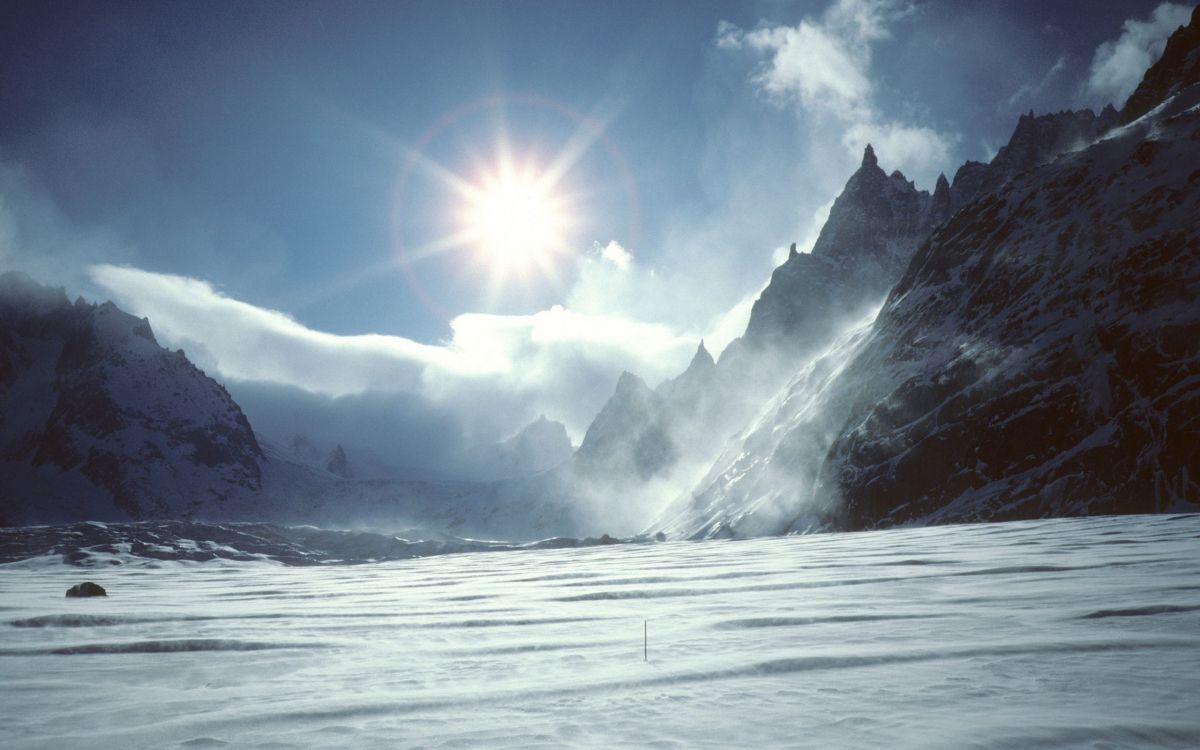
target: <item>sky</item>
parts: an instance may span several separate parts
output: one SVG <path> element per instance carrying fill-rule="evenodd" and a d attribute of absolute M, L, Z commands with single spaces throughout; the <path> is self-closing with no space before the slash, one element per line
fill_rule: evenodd
<path fill-rule="evenodd" d="M 0 29 L 0 266 L 149 318 L 159 338 L 229 386 L 258 428 L 282 437 L 306 428 L 365 444 L 405 465 L 450 468 L 462 443 L 501 439 L 541 413 L 564 422 L 576 443 L 626 368 L 653 384 L 682 370 L 702 337 L 715 353 L 743 330 L 751 304 L 792 241 L 810 247 L 832 202 L 871 141 L 885 170 L 898 169 L 924 189 L 968 159 L 987 160 L 1005 143 L 1020 113 L 1121 104 L 1189 8 L 1161 2 L 815 0 L 811 2 L 421 2 L 63 3 L 7 2 Z"/>

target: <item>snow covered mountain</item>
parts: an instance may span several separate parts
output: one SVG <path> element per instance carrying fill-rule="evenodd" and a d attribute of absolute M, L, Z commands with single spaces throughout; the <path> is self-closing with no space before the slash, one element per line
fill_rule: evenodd
<path fill-rule="evenodd" d="M 192 365 L 183 354 L 160 348 L 147 321 L 124 313 L 111 304 L 70 303 L 63 291 L 41 286 L 22 273 L 0 274 L 0 468 L 0 514 L 7 523 L 86 519 L 110 519 L 190 516 L 201 510 L 243 514 L 261 487 L 260 448 L 242 411 L 221 386 Z"/>
<path fill-rule="evenodd" d="M 958 170 L 954 187 L 967 203 L 922 245 L 876 318 L 858 324 L 806 364 L 716 463 L 697 489 L 674 505 L 654 526 L 684 536 L 749 536 L 824 527 L 859 528 L 900 523 L 985 520 L 1198 508 L 1200 419 L 1200 209 L 1200 78 L 1197 74 L 1197 13 L 1190 26 L 1175 34 L 1162 61 L 1149 71 L 1121 117 L 1113 111 L 1022 118 L 1009 145 L 991 163 Z M 1068 153 L 1057 153 L 1082 136 L 1107 134 Z M 1171 97 L 1149 106 L 1151 90 Z"/>
<path fill-rule="evenodd" d="M 872 146 L 866 146 L 861 165 L 835 201 L 811 253 L 792 252 L 786 262 L 779 266 L 754 306 L 744 336 L 722 355 L 722 366 L 738 368 L 732 363 L 741 358 L 757 360 L 764 349 L 777 349 L 792 355 L 788 363 L 827 344 L 839 328 L 869 307 L 875 306 L 899 277 L 921 241 L 948 216 L 947 185 L 943 177 L 938 183 L 936 200 L 927 191 L 920 191 L 897 170 L 888 175 L 880 167 Z"/>
<path fill-rule="evenodd" d="M 828 344 L 846 323 L 877 307 L 889 288 L 896 282 L 918 245 L 950 212 L 950 186 L 943 176 L 933 196 L 918 189 L 897 170 L 889 175 L 880 168 L 874 150 L 868 144 L 861 164 L 837 199 L 811 253 L 792 252 L 786 262 L 777 269 L 753 309 L 745 334 L 726 348 L 718 364 L 702 343 L 685 372 L 653 389 L 634 374 L 623 373 L 610 400 L 594 420 L 572 464 L 576 497 L 605 493 L 620 498 L 622 508 L 626 517 L 642 512 L 643 523 L 661 502 L 663 492 L 674 496 L 694 485 L 718 456 L 727 440 L 740 430 L 807 357 Z"/>

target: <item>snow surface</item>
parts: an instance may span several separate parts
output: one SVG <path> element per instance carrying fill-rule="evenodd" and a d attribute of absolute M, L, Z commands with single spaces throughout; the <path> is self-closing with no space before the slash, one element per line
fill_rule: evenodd
<path fill-rule="evenodd" d="M 932 747 L 1196 747 L 1200 735 L 1200 515 L 1065 519 L 732 541 L 710 541 L 458 554 L 371 564 L 287 566 L 268 560 L 189 562 L 134 556 L 135 545 L 113 545 L 108 568 L 79 568 L 52 554 L 0 566 L 0 745 L 7 748 L 116 747 Z M 109 590 L 107 599 L 65 599 L 66 587 L 90 579 Z M 163 537 L 152 552 L 204 546 Z M 648 661 L 643 660 L 643 622 L 648 620 Z"/>

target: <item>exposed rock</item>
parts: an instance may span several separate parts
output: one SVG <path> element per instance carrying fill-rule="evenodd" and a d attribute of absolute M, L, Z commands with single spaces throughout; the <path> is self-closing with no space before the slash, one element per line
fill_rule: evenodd
<path fill-rule="evenodd" d="M 1200 428 L 1200 313 L 1195 297 L 1200 287 L 1200 153 L 1194 146 L 1200 115 L 1192 110 L 1117 136 L 1022 176 L 952 220 L 918 254 L 877 321 L 876 334 L 847 374 L 847 383 L 867 383 L 844 432 L 830 449 L 825 484 L 837 495 L 836 525 L 851 528 L 914 521 L 973 521 L 1181 509 L 1200 502 L 1200 452 L 1193 450 Z"/>
<path fill-rule="evenodd" d="M 774 271 L 770 283 L 755 304 L 742 342 L 723 357 L 721 365 L 737 369 L 733 361 L 765 349 L 775 349 L 793 354 L 789 362 L 828 343 L 843 323 L 869 305 L 878 302 L 897 279 L 921 240 L 927 236 L 932 224 L 929 193 L 918 190 L 897 171 L 889 176 L 880 168 L 874 150 L 868 144 L 860 166 L 837 199 L 811 253 L 789 255 L 788 260 Z"/>
<path fill-rule="evenodd" d="M 73 586 L 67 590 L 65 596 L 71 598 L 90 597 L 107 596 L 106 589 L 91 581 L 78 584 Z"/>
<path fill-rule="evenodd" d="M 1051 161 L 1061 154 L 1087 146 L 1117 125 L 1119 117 L 1111 106 L 1106 108 L 1098 115 L 1090 110 L 1068 111 L 1036 116 L 1031 112 L 1021 116 L 1009 141 L 987 165 L 969 160 L 956 171 L 951 190 L 953 208 L 957 209 L 999 189 L 1005 182 L 1028 170 Z"/>

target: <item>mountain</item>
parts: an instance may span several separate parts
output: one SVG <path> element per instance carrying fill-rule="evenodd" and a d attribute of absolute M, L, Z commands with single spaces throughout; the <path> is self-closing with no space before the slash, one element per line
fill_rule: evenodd
<path fill-rule="evenodd" d="M 355 467 L 340 444 L 325 455 L 308 437 L 295 436 L 286 447 L 259 438 L 225 388 L 192 365 L 183 353 L 159 347 L 148 321 L 126 314 L 112 304 L 69 303 L 64 291 L 43 286 L 21 273 L 0 273 L 0 525 L 131 519 L 249 520 L 401 529 L 411 527 L 485 537 L 515 539 L 582 534 L 582 517 L 562 502 L 553 480 L 489 482 L 353 478 Z M 541 419 L 519 435 L 515 446 L 530 453 L 521 460 L 554 460 L 570 453 L 563 426 Z"/>
<path fill-rule="evenodd" d="M 1022 115 L 1008 143 L 986 164 L 973 161 L 966 162 L 957 170 L 951 188 L 951 202 L 956 210 L 998 189 L 1015 176 L 1052 160 L 1061 154 L 1071 152 L 1095 141 L 1118 124 L 1121 117 L 1111 105 L 1107 105 L 1098 115 L 1090 110 L 1066 111 L 1036 117 L 1032 111 L 1027 115 Z"/>
<path fill-rule="evenodd" d="M 722 355 L 723 367 L 744 370 L 733 363 L 740 358 L 760 359 L 763 349 L 773 349 L 786 353 L 789 367 L 800 356 L 826 345 L 843 324 L 878 303 L 901 274 L 919 243 L 948 216 L 949 206 L 943 197 L 935 203 L 928 192 L 920 191 L 897 170 L 888 175 L 880 168 L 872 146 L 867 145 L 860 165 L 834 203 L 811 253 L 797 253 L 794 245 L 787 261 L 775 270 L 767 287 L 753 306 L 745 334 Z M 939 191 L 945 192 L 944 180 L 939 182 Z"/>
<path fill-rule="evenodd" d="M 464 471 L 473 476 L 488 479 L 508 479 L 541 473 L 562 465 L 571 459 L 574 449 L 564 424 L 541 416 L 507 439 L 487 446 L 466 457 Z"/>
<path fill-rule="evenodd" d="M 866 146 L 861 164 L 837 199 L 811 253 L 797 253 L 794 245 L 787 261 L 777 269 L 753 308 L 745 334 L 728 346 L 716 363 L 702 342 L 685 372 L 653 389 L 632 373 L 623 373 L 612 396 L 590 426 L 573 463 L 577 496 L 606 492 L 621 499 L 622 506 L 642 505 L 643 523 L 661 502 L 662 493 L 677 494 L 697 482 L 731 436 L 738 432 L 802 360 L 828 344 L 846 323 L 877 307 L 923 239 L 950 214 L 950 184 L 942 177 L 933 196 L 918 189 L 899 172 L 884 173 L 871 146 Z M 626 507 L 626 515 L 636 515 L 637 508 Z"/>
<path fill-rule="evenodd" d="M 981 190 L 922 244 L 875 319 L 861 321 L 805 364 L 713 466 L 697 489 L 671 507 L 654 526 L 682 536 L 747 536 L 822 528 L 854 529 L 884 525 L 1197 509 L 1200 505 L 1200 454 L 1195 450 L 1200 424 L 1200 214 L 1200 93 L 1194 61 L 1196 14 L 1171 40 L 1173 80 L 1156 64 L 1127 104 L 1150 113 L 1138 119 L 1113 112 L 1022 118 L 1009 145 L 998 154 Z M 1053 153 L 1082 133 L 1104 135 L 1067 153 Z M 1171 99 L 1148 104 L 1155 92 L 1167 92 Z"/>
<path fill-rule="evenodd" d="M 47 522 L 56 520 L 189 517 L 202 508 L 242 513 L 261 487 L 261 450 L 242 411 L 221 385 L 193 366 L 182 352 L 172 352 L 158 346 L 148 321 L 125 314 L 112 304 L 70 303 L 63 291 L 41 286 L 22 273 L 0 274 L 0 486 L 5 522 Z"/>

